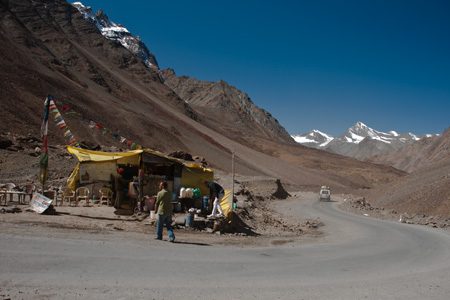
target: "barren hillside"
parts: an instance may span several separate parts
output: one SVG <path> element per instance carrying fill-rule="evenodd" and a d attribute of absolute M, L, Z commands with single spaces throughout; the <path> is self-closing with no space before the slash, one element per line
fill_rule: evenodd
<path fill-rule="evenodd" d="M 408 172 L 413 172 L 431 164 L 434 164 L 442 160 L 446 160 L 450 159 L 450 128 L 448 128 L 441 135 L 428 138 L 424 138 L 416 142 L 398 149 L 390 151 L 384 154 L 374 156 L 367 161 L 381 164 L 390 165 L 398 169 Z"/>
<path fill-rule="evenodd" d="M 440 162 L 426 166 L 404 177 L 382 187 L 375 188 L 368 196 L 367 199 L 373 206 L 396 210 L 399 213 L 417 214 L 421 215 L 430 216 L 436 215 L 448 218 L 450 214 L 450 158 Z"/>
<path fill-rule="evenodd" d="M 234 152 L 236 159 L 236 172 L 245 175 L 265 175 L 279 178 L 287 183 L 313 190 L 325 183 L 341 191 L 349 190 L 357 192 L 397 178 L 404 174 L 393 169 L 362 163 L 321 151 L 314 151 L 285 140 L 275 132 L 271 132 L 250 116 L 245 120 L 248 128 L 259 128 L 257 132 L 233 128 L 222 134 L 225 128 L 231 128 L 225 123 L 207 121 L 197 106 L 190 106 L 173 91 L 161 82 L 159 74 L 145 66 L 140 59 L 116 42 L 105 39 L 94 25 L 86 21 L 77 10 L 65 1 L 13 1 L 1 0 L 0 34 L 1 42 L 0 87 L 2 91 L 0 102 L 5 109 L 0 112 L 2 120 L 0 130 L 8 139 L 21 138 L 30 136 L 40 140 L 39 133 L 43 112 L 43 103 L 46 95 L 51 94 L 60 110 L 66 105 L 76 114 L 65 114 L 64 119 L 78 142 L 103 149 L 127 149 L 126 143 L 113 136 L 124 137 L 128 141 L 166 153 L 181 150 L 204 157 L 211 166 L 226 171 L 231 171 L 231 157 Z M 62 132 L 55 126 L 50 128 L 50 144 L 55 146 L 67 144 Z M 90 124 L 97 125 L 93 129 Z"/>
<path fill-rule="evenodd" d="M 209 166 L 226 173 L 231 173 L 233 153 L 235 158 L 235 172 L 243 176 L 264 176 L 279 179 L 288 190 L 317 191 L 321 185 L 329 185 L 335 193 L 350 193 L 367 196 L 373 188 L 389 183 L 393 186 L 412 183 L 417 187 L 416 196 L 428 187 L 421 184 L 421 180 L 411 180 L 411 175 L 399 181 L 406 173 L 391 167 L 365 162 L 297 145 L 287 136 L 284 129 L 270 114 L 254 106 L 247 95 L 223 82 L 203 82 L 176 77 L 174 73 L 165 85 L 157 71 L 148 67 L 135 55 L 116 42 L 105 39 L 94 25 L 86 21 L 77 10 L 65 1 L 28 0 L 0 0 L 0 103 L 3 108 L 0 112 L 0 134 L 2 139 L 0 153 L 0 182 L 37 182 L 38 149 L 41 145 L 39 132 L 44 112 L 43 104 L 47 94 L 52 94 L 59 110 L 64 111 L 63 116 L 74 137 L 83 147 L 102 150 L 126 150 L 135 145 L 152 148 L 166 154 L 180 150 L 203 158 Z M 49 136 L 50 152 L 50 183 L 63 184 L 76 162 L 64 148 L 68 141 L 56 124 L 50 124 Z M 392 199 L 382 188 L 372 200 L 395 206 L 406 203 L 397 200 L 408 197 L 410 188 Z M 426 150 L 429 157 L 445 158 L 446 140 L 437 146 L 442 150 Z M 430 178 L 442 178 L 444 171 L 437 168 L 429 168 L 424 174 Z M 445 197 L 445 182 L 432 187 Z M 417 207 L 421 207 L 422 197 L 416 197 Z M 184 84 L 189 80 L 189 85 L 180 86 L 174 91 L 176 83 Z M 216 119 L 215 113 L 226 117 Z M 191 89 L 192 98 L 186 97 Z"/>

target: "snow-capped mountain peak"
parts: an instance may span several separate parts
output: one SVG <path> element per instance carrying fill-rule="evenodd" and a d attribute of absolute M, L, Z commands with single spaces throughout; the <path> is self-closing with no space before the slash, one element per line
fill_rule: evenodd
<path fill-rule="evenodd" d="M 386 133 L 375 130 L 360 122 L 358 122 L 352 126 L 343 134 L 337 137 L 333 137 L 317 130 L 312 130 L 310 133 L 293 135 L 292 138 L 297 142 L 305 146 L 324 150 L 329 152 L 336 153 L 353 157 L 360 159 L 364 159 L 414 142 L 426 137 L 433 136 L 429 135 L 417 136 L 411 133 L 402 134 L 400 135 L 395 131 L 390 131 Z"/>
<path fill-rule="evenodd" d="M 99 30 L 105 38 L 117 41 L 123 46 L 141 58 L 144 63 L 149 67 L 160 70 L 155 57 L 148 49 L 138 36 L 134 36 L 122 25 L 112 22 L 107 15 L 103 13 L 103 10 L 99 10 L 96 15 L 90 6 L 85 6 L 80 2 L 75 2 L 71 5 L 78 9 L 85 19 L 94 24 Z"/>
<path fill-rule="evenodd" d="M 334 139 L 335 138 L 318 130 L 312 130 L 311 132 L 301 135 L 296 135 L 292 136 L 295 141 L 299 143 L 304 145 L 309 143 L 317 145 L 319 147 L 323 147 L 327 145 L 328 143 Z"/>

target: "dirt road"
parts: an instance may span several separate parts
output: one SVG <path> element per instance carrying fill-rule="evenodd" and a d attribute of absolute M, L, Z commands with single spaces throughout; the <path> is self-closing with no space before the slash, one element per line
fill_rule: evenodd
<path fill-rule="evenodd" d="M 182 299 L 359 299 L 447 299 L 450 292 L 450 235 L 448 231 L 360 217 L 344 213 L 336 209 L 337 202 L 318 202 L 316 195 L 302 194 L 300 198 L 280 201 L 273 204 L 288 217 L 315 219 L 322 221 L 325 234 L 314 242 L 293 239 L 291 243 L 269 247 L 246 247 L 226 246 L 189 240 L 182 236 L 174 243 L 150 240 L 148 235 L 119 232 L 100 233 L 71 231 L 65 235 L 56 230 L 54 234 L 32 235 L 10 234 L 2 224 L 0 251 L 2 255 L 0 262 L 0 299 Z"/>

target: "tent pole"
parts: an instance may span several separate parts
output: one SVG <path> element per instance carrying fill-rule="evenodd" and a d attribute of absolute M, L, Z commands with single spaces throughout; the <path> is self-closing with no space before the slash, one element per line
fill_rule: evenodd
<path fill-rule="evenodd" d="M 232 201 L 234 201 L 234 180 L 235 182 L 234 177 L 235 177 L 234 162 L 235 158 L 234 151 L 232 151 Z"/>

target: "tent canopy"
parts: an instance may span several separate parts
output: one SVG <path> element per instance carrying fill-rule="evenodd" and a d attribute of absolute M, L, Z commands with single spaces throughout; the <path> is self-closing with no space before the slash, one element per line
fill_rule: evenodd
<path fill-rule="evenodd" d="M 67 148 L 69 152 L 77 157 L 80 162 L 91 161 L 97 161 L 95 162 L 104 161 L 108 161 L 117 160 L 126 157 L 131 157 L 135 156 L 138 157 L 144 150 L 134 150 L 126 152 L 106 152 L 96 151 L 78 148 L 68 146 Z"/>
<path fill-rule="evenodd" d="M 181 186 L 199 188 L 203 195 L 209 195 L 209 190 L 202 185 L 203 180 L 213 181 L 214 177 L 212 170 L 204 168 L 198 164 L 186 163 L 179 159 L 167 156 L 157 151 L 148 149 L 128 151 L 129 152 L 107 152 L 95 151 L 68 146 L 67 148 L 69 152 L 77 157 L 80 162 L 77 166 L 68 180 L 68 186 L 73 189 L 75 189 L 76 181 L 80 173 L 80 163 L 97 165 L 99 170 L 103 168 L 106 169 L 101 163 L 112 162 L 115 164 L 132 164 L 139 165 L 141 161 L 145 163 L 168 164 L 177 164 L 182 167 L 181 180 Z"/>

